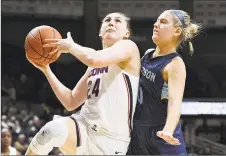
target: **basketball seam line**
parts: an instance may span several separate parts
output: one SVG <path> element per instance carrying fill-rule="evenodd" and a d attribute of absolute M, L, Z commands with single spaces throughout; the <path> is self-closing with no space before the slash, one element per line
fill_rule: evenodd
<path fill-rule="evenodd" d="M 41 33 L 41 26 L 39 29 L 39 34 L 42 47 L 43 53 L 43 57 L 44 55 L 45 57 L 45 48 L 44 50 L 43 45 Z M 47 59 L 44 57 L 44 60 L 39 63 L 46 61 L 45 60 Z M 46 56 L 48 58 L 49 54 Z"/>
<path fill-rule="evenodd" d="M 30 43 L 28 39 L 27 40 L 29 45 L 32 49 L 33 51 L 37 53 L 37 54 L 41 56 L 40 58 L 36 58 L 39 59 L 43 56 L 40 54 L 35 50 L 33 48 Z"/>
<path fill-rule="evenodd" d="M 27 40 L 29 45 L 32 49 L 32 50 L 38 54 L 38 55 L 42 57 L 38 58 L 37 58 L 30 56 L 28 57 L 35 59 L 39 59 L 43 57 L 46 58 L 45 56 L 40 54 L 34 49 L 33 48 L 30 43 L 28 39 Z M 50 59 L 51 59 L 51 58 L 47 58 Z M 53 60 L 54 59 L 52 59 L 52 60 Z"/>
<path fill-rule="evenodd" d="M 37 41 L 37 39 L 33 34 L 31 31 L 29 32 L 32 36 L 32 37 L 36 39 Z"/>
<path fill-rule="evenodd" d="M 58 53 L 56 52 L 57 53 L 53 54 L 51 58 L 49 59 L 48 63 L 50 63 L 50 59 L 52 60 L 52 58 Z M 53 36 L 55 40 L 55 32 L 53 28 Z M 52 48 L 54 47 L 52 47 L 50 51 L 52 51 Z"/>

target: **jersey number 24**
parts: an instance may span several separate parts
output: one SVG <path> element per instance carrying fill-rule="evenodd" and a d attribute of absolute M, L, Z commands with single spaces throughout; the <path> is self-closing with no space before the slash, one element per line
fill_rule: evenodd
<path fill-rule="evenodd" d="M 100 78 L 99 78 L 97 79 L 96 80 L 96 81 L 89 81 L 88 84 L 88 88 L 87 97 L 89 100 L 92 96 L 93 94 L 96 98 L 97 97 L 99 93 L 100 83 Z M 92 85 L 93 83 L 94 82 L 94 85 Z"/>

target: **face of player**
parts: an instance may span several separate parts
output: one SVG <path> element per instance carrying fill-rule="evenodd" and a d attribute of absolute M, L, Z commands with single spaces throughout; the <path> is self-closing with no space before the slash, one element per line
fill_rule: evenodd
<path fill-rule="evenodd" d="M 127 22 L 124 16 L 120 14 L 116 13 L 110 13 L 112 14 L 108 14 L 103 20 L 101 27 L 99 36 L 102 38 L 103 42 L 110 44 L 108 43 L 114 43 L 118 41 L 123 39 L 124 38 L 128 38 L 130 34 L 127 27 Z"/>
<path fill-rule="evenodd" d="M 1 133 L 1 142 L 3 146 L 10 146 L 12 141 L 12 137 L 10 132 L 8 130 Z"/>
<path fill-rule="evenodd" d="M 176 42 L 181 34 L 181 28 L 177 27 L 174 26 L 174 18 L 173 14 L 168 11 L 164 11 L 158 18 L 154 25 L 153 33 L 152 38 L 153 41 L 157 46 L 167 44 Z"/>

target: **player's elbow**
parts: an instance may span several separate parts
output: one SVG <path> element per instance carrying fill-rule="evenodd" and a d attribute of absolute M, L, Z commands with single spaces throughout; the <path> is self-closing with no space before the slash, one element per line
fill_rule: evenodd
<path fill-rule="evenodd" d="M 95 68 L 98 62 L 97 58 L 93 56 L 86 56 L 85 58 L 80 61 L 82 62 L 89 67 L 91 67 Z"/>
<path fill-rule="evenodd" d="M 76 109 L 75 105 L 72 104 L 74 103 L 69 102 L 71 103 L 64 104 L 65 109 L 68 111 L 74 111 L 72 110 Z"/>
<path fill-rule="evenodd" d="M 94 68 L 97 61 L 96 62 L 95 58 L 90 58 L 87 60 L 88 64 L 86 64 L 90 67 L 93 67 Z"/>
<path fill-rule="evenodd" d="M 108 65 L 104 64 L 103 60 L 94 58 L 89 60 L 89 65 L 87 66 L 94 68 L 99 68 L 107 66 Z"/>
<path fill-rule="evenodd" d="M 67 111 L 73 111 L 76 107 L 75 108 L 75 103 L 72 101 L 74 101 L 72 95 L 71 95 L 67 98 L 68 99 L 62 102 L 63 104 L 63 105 Z"/>

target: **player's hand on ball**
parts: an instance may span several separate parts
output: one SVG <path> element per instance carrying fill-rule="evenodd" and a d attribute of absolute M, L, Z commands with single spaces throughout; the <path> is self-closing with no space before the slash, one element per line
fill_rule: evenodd
<path fill-rule="evenodd" d="M 49 64 L 45 65 L 42 65 L 35 63 L 30 59 L 29 58 L 26 53 L 26 57 L 29 62 L 37 68 L 43 72 L 45 72 L 48 67 L 49 67 Z"/>
<path fill-rule="evenodd" d="M 180 145 L 180 144 L 179 140 L 173 137 L 173 135 L 167 132 L 163 131 L 158 131 L 156 135 L 161 138 L 165 140 L 166 142 L 172 145 Z"/>
<path fill-rule="evenodd" d="M 71 34 L 69 31 L 67 34 L 67 38 L 65 39 L 46 39 L 46 44 L 43 45 L 44 48 L 51 47 L 53 48 L 52 52 L 50 52 L 50 55 L 56 53 L 69 53 L 69 52 L 71 48 L 74 43 L 73 38 L 72 40 Z"/>

